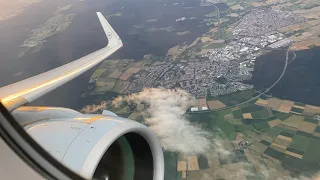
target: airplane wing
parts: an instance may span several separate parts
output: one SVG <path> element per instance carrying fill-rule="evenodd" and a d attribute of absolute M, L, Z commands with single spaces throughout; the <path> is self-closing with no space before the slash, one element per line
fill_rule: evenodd
<path fill-rule="evenodd" d="M 0 88 L 0 100 L 6 107 L 10 111 L 20 106 L 28 103 L 53 90 L 78 76 L 89 69 L 101 62 L 120 48 L 123 46 L 122 41 L 118 35 L 100 12 L 96 12 L 101 23 L 108 40 L 108 45 L 103 48 L 74 61 L 54 69 L 21 81 L 4 87 Z"/>

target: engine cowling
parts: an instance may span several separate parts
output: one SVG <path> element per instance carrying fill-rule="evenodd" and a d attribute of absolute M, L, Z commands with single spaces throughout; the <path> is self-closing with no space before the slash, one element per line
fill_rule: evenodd
<path fill-rule="evenodd" d="M 76 111 L 65 108 L 41 107 L 22 107 L 13 111 L 12 114 L 17 120 L 21 122 L 27 132 L 45 149 L 54 157 L 65 165 L 85 178 L 90 179 L 99 179 L 122 180 L 133 179 L 137 180 L 144 179 L 163 180 L 164 176 L 164 162 L 162 149 L 158 140 L 154 133 L 147 127 L 134 121 L 111 115 L 82 114 Z"/>

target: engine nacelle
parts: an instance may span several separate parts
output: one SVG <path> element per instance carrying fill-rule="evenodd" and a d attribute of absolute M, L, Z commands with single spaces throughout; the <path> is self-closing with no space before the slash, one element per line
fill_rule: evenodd
<path fill-rule="evenodd" d="M 163 180 L 164 176 L 164 162 L 162 149 L 158 140 L 154 133 L 147 127 L 137 122 L 115 116 L 97 115 L 84 115 L 76 111 L 64 108 L 40 107 L 22 107 L 13 111 L 12 114 L 17 120 L 21 122 L 27 132 L 46 150 L 54 157 L 65 165 L 85 178 L 90 179 L 99 179 L 120 180 L 124 179 L 147 180 L 151 179 L 156 180 Z"/>

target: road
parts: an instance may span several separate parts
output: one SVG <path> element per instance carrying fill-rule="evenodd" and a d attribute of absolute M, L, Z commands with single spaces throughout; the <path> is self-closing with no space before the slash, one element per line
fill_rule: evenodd
<path fill-rule="evenodd" d="M 230 106 L 223 108 L 215 110 L 213 111 L 218 111 L 230 108 L 241 105 L 242 104 L 244 104 L 249 102 L 260 97 L 263 94 L 267 93 L 271 89 L 281 80 L 284 75 L 287 68 L 287 65 L 291 62 L 296 58 L 296 55 L 293 51 L 294 55 L 293 59 L 289 62 L 289 53 L 291 52 L 290 50 L 291 46 L 289 46 L 286 52 L 286 58 L 284 67 L 282 72 L 278 79 L 268 88 L 264 91 L 260 93 L 256 96 L 251 98 L 248 100 L 232 106 Z"/>
<path fill-rule="evenodd" d="M 221 26 L 220 28 L 221 23 L 220 12 L 219 8 L 213 4 L 213 7 L 216 8 L 217 12 L 218 22 L 218 29 L 219 35 L 222 39 L 226 40 L 226 39 L 223 35 L 222 37 L 221 30 Z"/>

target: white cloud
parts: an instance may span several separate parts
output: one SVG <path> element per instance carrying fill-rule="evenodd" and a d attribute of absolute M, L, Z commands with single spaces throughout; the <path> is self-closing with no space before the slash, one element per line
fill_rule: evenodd
<path fill-rule="evenodd" d="M 95 113 L 98 111 L 107 109 L 106 108 L 107 104 L 107 102 L 106 101 L 102 101 L 102 102 L 99 103 L 101 104 L 94 105 L 94 104 L 92 105 L 88 105 L 84 107 L 79 111 L 86 114 Z"/>
<path fill-rule="evenodd" d="M 149 117 L 145 119 L 145 122 L 153 131 L 159 138 L 162 146 L 165 150 L 180 152 L 188 154 L 189 153 L 195 154 L 204 153 L 210 148 L 209 133 L 206 132 L 195 126 L 191 124 L 186 120 L 185 113 L 188 107 L 193 103 L 194 99 L 189 93 L 179 89 L 173 90 L 158 88 L 152 88 L 148 89 L 144 89 L 142 92 L 129 95 L 130 96 L 116 98 L 113 102 L 114 105 L 119 105 L 123 101 L 132 101 L 136 103 L 146 102 L 150 106 L 145 110 L 149 115 Z"/>
<path fill-rule="evenodd" d="M 233 166 L 232 163 L 232 159 L 234 156 L 233 148 L 227 148 L 226 145 L 231 143 L 218 136 L 213 136 L 200 128 L 192 125 L 185 117 L 185 113 L 188 107 L 194 103 L 194 99 L 191 95 L 184 91 L 179 89 L 172 90 L 164 89 L 151 88 L 149 89 L 145 89 L 141 92 L 122 97 L 118 97 L 112 102 L 114 106 L 119 106 L 123 101 L 148 104 L 145 110 L 146 117 L 145 122 L 159 138 L 162 146 L 165 150 L 183 153 L 184 154 L 204 154 L 217 153 L 221 159 L 223 159 L 230 165 L 223 165 L 219 167 L 215 167 L 213 171 L 206 171 L 201 174 L 201 180 L 208 180 L 218 177 L 216 176 L 226 179 L 241 179 L 247 176 L 255 177 L 259 176 L 259 179 L 290 180 L 320 180 L 318 173 L 311 178 L 309 178 L 302 176 L 293 178 L 289 176 L 289 172 L 268 167 L 262 164 L 259 157 L 253 159 L 254 162 L 240 162 Z M 104 101 L 97 105 L 90 105 L 83 108 L 81 112 L 88 113 L 92 113 L 106 109 L 107 103 Z M 260 168 L 257 172 L 252 168 L 252 163 L 259 164 Z M 215 129 L 215 134 L 220 134 L 219 129 Z"/>

